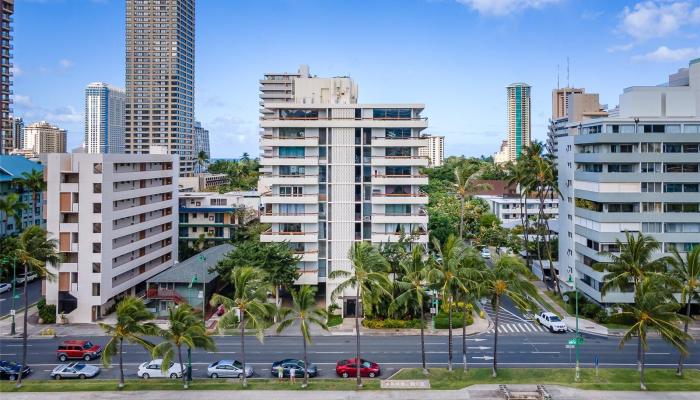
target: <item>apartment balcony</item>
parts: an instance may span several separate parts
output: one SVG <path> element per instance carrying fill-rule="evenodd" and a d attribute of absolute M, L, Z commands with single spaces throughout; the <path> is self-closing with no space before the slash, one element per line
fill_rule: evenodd
<path fill-rule="evenodd" d="M 265 181 L 268 185 L 314 185 L 318 184 L 318 175 L 284 175 L 272 174 L 270 175 L 262 175 L 260 178 Z"/>
<path fill-rule="evenodd" d="M 260 216 L 260 222 L 263 223 L 318 223 L 318 212 L 312 213 L 262 213 Z"/>
<path fill-rule="evenodd" d="M 422 138 L 418 137 L 396 138 L 378 137 L 372 137 L 372 146 L 375 147 L 427 147 L 429 143 L 427 139 Z"/>
<path fill-rule="evenodd" d="M 277 231 L 267 230 L 269 231 L 262 232 L 260 238 L 260 242 L 279 242 L 302 243 L 313 243 L 317 242 L 318 238 L 318 232 L 287 232 Z"/>
<path fill-rule="evenodd" d="M 420 166 L 427 167 L 429 162 L 428 157 L 416 156 L 372 156 L 371 163 L 372 166 Z"/>
<path fill-rule="evenodd" d="M 372 175 L 372 184 L 379 185 L 428 185 L 428 175 L 417 174 L 415 175 Z"/>
<path fill-rule="evenodd" d="M 79 224 L 77 223 L 60 223 L 59 226 L 59 232 L 78 232 L 79 230 Z"/>
<path fill-rule="evenodd" d="M 293 283 L 296 285 L 317 285 L 319 281 L 318 276 L 318 270 L 301 270 L 299 278 Z"/>
<path fill-rule="evenodd" d="M 75 193 L 80 191 L 78 183 L 61 183 L 60 186 L 59 191 L 62 192 L 66 192 Z"/>
<path fill-rule="evenodd" d="M 394 243 L 398 242 L 402 235 L 398 233 L 376 232 L 372 232 L 371 239 L 372 243 Z M 405 234 L 406 237 L 411 236 L 414 243 L 427 244 L 429 240 L 427 232 L 423 230 L 414 232 L 413 235 Z"/>
<path fill-rule="evenodd" d="M 261 203 L 266 204 L 317 204 L 319 200 L 319 194 L 292 195 L 283 195 L 270 193 L 266 193 L 261 196 Z"/>
<path fill-rule="evenodd" d="M 427 118 L 423 117 L 407 118 L 357 118 L 351 117 L 347 118 L 333 117 L 329 118 L 325 116 L 311 117 L 306 118 L 302 117 L 297 118 L 291 117 L 282 118 L 273 114 L 264 116 L 261 120 L 261 128 L 268 128 L 289 127 L 310 128 L 322 127 L 335 128 L 353 128 L 357 127 L 378 128 L 409 128 L 424 129 L 428 127 Z M 267 108 L 273 110 L 285 104 L 275 104 L 271 101 Z M 314 108 L 314 105 L 308 104 L 303 108 Z M 317 104 L 315 108 L 320 106 Z"/>
<path fill-rule="evenodd" d="M 406 194 L 394 194 L 376 193 L 372 193 L 372 203 L 375 204 L 427 204 L 429 200 L 428 195 L 424 193 Z"/>
<path fill-rule="evenodd" d="M 264 166 L 277 166 L 282 165 L 297 166 L 295 165 L 304 166 L 314 166 L 318 165 L 318 157 L 314 156 L 298 157 L 285 157 L 273 156 L 271 157 L 261 157 L 260 164 Z M 427 160 L 426 165 L 427 167 Z"/>
<path fill-rule="evenodd" d="M 278 147 L 283 146 L 310 147 L 314 147 L 318 146 L 318 137 L 291 138 L 269 136 L 263 135 L 261 142 L 261 146 Z"/>
<path fill-rule="evenodd" d="M 403 223 L 424 224 L 428 224 L 428 216 L 426 211 L 419 211 L 419 212 L 408 214 L 399 214 L 373 213 L 371 219 L 373 223 Z"/>

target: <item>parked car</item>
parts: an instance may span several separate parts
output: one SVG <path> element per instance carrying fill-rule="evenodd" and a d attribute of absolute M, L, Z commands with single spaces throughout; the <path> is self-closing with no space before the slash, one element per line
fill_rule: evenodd
<path fill-rule="evenodd" d="M 181 378 L 185 368 L 182 364 L 171 362 L 168 368 L 164 373 L 161 367 L 163 360 L 161 359 L 156 359 L 149 362 L 145 362 L 140 365 L 137 372 L 137 376 L 144 379 L 155 378 L 164 378 L 168 377 L 173 379 L 177 378 Z"/>
<path fill-rule="evenodd" d="M 12 289 L 12 285 L 9 283 L 0 283 L 0 294 L 3 293 L 10 291 Z"/>
<path fill-rule="evenodd" d="M 355 377 L 357 373 L 357 367 L 356 358 L 338 361 L 336 365 L 336 374 L 344 378 Z M 368 377 L 373 378 L 380 375 L 380 367 L 377 363 L 362 359 L 360 359 L 360 375 L 363 377 Z"/>
<path fill-rule="evenodd" d="M 87 364 L 80 362 L 75 362 L 77 363 L 62 364 L 55 367 L 51 373 L 51 377 L 57 380 L 68 378 L 77 378 L 81 379 L 92 378 L 99 374 L 100 370 L 99 366 Z"/>
<path fill-rule="evenodd" d="M 207 372 L 208 377 L 215 379 L 220 377 L 235 378 L 241 378 L 243 375 L 243 365 L 240 361 L 234 360 L 220 360 L 208 365 Z M 245 372 L 245 377 L 251 377 L 254 372 L 252 367 L 246 365 Z"/>
<path fill-rule="evenodd" d="M 66 340 L 59 345 L 57 351 L 57 357 L 62 363 L 70 359 L 81 359 L 88 361 L 101 357 L 102 350 L 100 346 L 86 340 Z"/>
<path fill-rule="evenodd" d="M 489 259 L 491 258 L 491 254 L 489 249 L 485 247 L 481 249 L 481 257 L 485 259 Z"/>
<path fill-rule="evenodd" d="M 39 277 L 36 272 L 30 272 L 26 275 L 22 274 L 17 276 L 15 280 L 15 285 L 22 284 L 26 281 L 31 282 Z"/>
<path fill-rule="evenodd" d="M 284 359 L 284 360 L 273 362 L 271 369 L 271 375 L 276 378 L 278 375 L 277 367 L 281 364 L 284 370 L 283 375 L 285 377 L 289 377 L 291 369 L 294 368 L 296 377 L 304 377 L 304 361 L 297 359 Z M 318 372 L 317 366 L 312 363 L 308 364 L 308 371 L 309 377 L 313 377 L 317 376 Z"/>
<path fill-rule="evenodd" d="M 7 379 L 11 381 L 16 380 L 19 376 L 21 369 L 22 373 L 22 377 L 26 376 L 31 373 L 31 368 L 28 366 L 23 366 L 15 362 L 10 361 L 0 360 L 0 379 Z"/>
<path fill-rule="evenodd" d="M 548 328 L 552 332 L 566 332 L 567 328 L 566 324 L 556 315 L 550 312 L 542 312 L 535 316 L 536 320 L 542 325 Z"/>

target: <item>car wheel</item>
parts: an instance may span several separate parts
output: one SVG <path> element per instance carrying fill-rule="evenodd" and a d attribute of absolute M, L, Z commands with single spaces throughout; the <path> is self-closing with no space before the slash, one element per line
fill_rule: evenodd
<path fill-rule="evenodd" d="M 59 359 L 62 363 L 63 362 L 67 361 L 67 356 L 63 354 L 62 353 L 59 357 Z"/>
<path fill-rule="evenodd" d="M 217 373 L 213 373 L 212 375 L 211 373 L 211 377 L 212 379 L 216 379 L 218 378 L 218 374 Z"/>
<path fill-rule="evenodd" d="M 171 379 L 177 379 L 178 377 L 176 373 L 171 373 L 170 376 Z"/>
<path fill-rule="evenodd" d="M 17 375 L 9 375 L 9 381 L 15 381 L 17 379 Z"/>
<path fill-rule="evenodd" d="M 54 379 L 56 380 L 60 380 L 62 378 L 61 375 L 57 374 L 58 375 L 55 375 Z"/>
<path fill-rule="evenodd" d="M 142 377 L 144 380 L 148 380 L 150 377 L 151 376 L 147 373 L 144 373 L 142 376 Z"/>
<path fill-rule="evenodd" d="M 553 327 L 550 326 L 549 329 L 550 332 L 553 333 L 554 333 L 554 331 Z"/>
<path fill-rule="evenodd" d="M 91 360 L 91 356 L 90 355 L 86 355 L 82 358 L 86 361 L 90 361 Z"/>
<path fill-rule="evenodd" d="M 343 378 L 348 378 L 349 376 L 350 375 L 346 372 L 343 372 L 342 375 Z"/>
<path fill-rule="evenodd" d="M 239 373 L 236 377 L 239 379 L 242 379 L 243 375 L 244 374 Z"/>
<path fill-rule="evenodd" d="M 79 377 L 79 379 L 86 379 L 86 375 L 82 374 L 80 374 Z"/>
<path fill-rule="evenodd" d="M 373 372 L 370 372 L 368 376 L 371 378 L 373 378 L 377 375 Z"/>

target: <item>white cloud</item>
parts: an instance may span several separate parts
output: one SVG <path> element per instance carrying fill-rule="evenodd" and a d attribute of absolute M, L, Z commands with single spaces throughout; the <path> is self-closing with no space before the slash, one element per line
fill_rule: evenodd
<path fill-rule="evenodd" d="M 18 77 L 22 75 L 24 72 L 20 67 L 19 65 L 15 64 L 10 70 L 12 73 L 14 77 Z"/>
<path fill-rule="evenodd" d="M 66 59 L 60 59 L 58 63 L 61 68 L 65 70 L 66 69 L 68 69 L 74 66 L 75 64 L 72 60 Z"/>
<path fill-rule="evenodd" d="M 639 41 L 655 38 L 664 37 L 679 32 L 683 27 L 691 25 L 700 24 L 700 6 L 696 6 L 690 1 L 679 1 L 652 0 L 637 3 L 631 8 L 626 6 L 623 10 L 620 31 Z"/>
<path fill-rule="evenodd" d="M 639 61 L 667 62 L 684 61 L 697 57 L 700 57 L 700 47 L 694 48 L 682 48 L 672 49 L 665 46 L 660 46 L 655 50 L 646 54 L 633 57 L 634 60 Z"/>
<path fill-rule="evenodd" d="M 538 9 L 548 5 L 557 3 L 561 0 L 458 0 L 456 1 L 484 15 L 503 16 L 515 13 L 526 9 L 533 8 Z"/>
<path fill-rule="evenodd" d="M 83 114 L 77 111 L 75 107 L 69 106 L 62 106 L 55 108 L 51 108 L 43 107 L 34 103 L 30 97 L 25 95 L 17 94 L 13 96 L 13 102 L 15 106 L 15 115 L 24 117 L 27 120 L 33 121 L 44 120 L 53 123 L 73 123 L 82 122 L 84 118 Z"/>
<path fill-rule="evenodd" d="M 618 45 L 614 45 L 607 48 L 607 53 L 625 52 L 630 50 L 634 47 L 634 43 L 628 43 L 626 44 Z"/>
<path fill-rule="evenodd" d="M 13 96 L 13 103 L 16 105 L 26 107 L 32 107 L 33 105 L 29 96 L 22 95 L 18 94 L 17 94 Z"/>

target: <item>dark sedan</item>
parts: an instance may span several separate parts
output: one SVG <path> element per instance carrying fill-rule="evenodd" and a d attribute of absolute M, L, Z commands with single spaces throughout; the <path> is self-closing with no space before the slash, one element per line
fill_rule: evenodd
<path fill-rule="evenodd" d="M 271 369 L 271 376 L 278 377 L 278 366 L 282 366 L 283 370 L 283 377 L 289 377 L 292 369 L 293 369 L 295 373 L 295 377 L 304 377 L 304 366 L 305 364 L 303 360 L 295 359 L 287 359 L 279 361 L 273 363 Z M 309 377 L 313 377 L 317 376 L 318 372 L 317 366 L 312 363 L 310 363 L 308 367 L 308 371 Z"/>
<path fill-rule="evenodd" d="M 1 360 L 0 363 L 0 379 L 8 379 L 11 381 L 18 379 L 21 370 L 22 377 L 26 376 L 31 373 L 31 368 L 28 366 L 22 366 L 18 363 L 9 361 Z"/>

